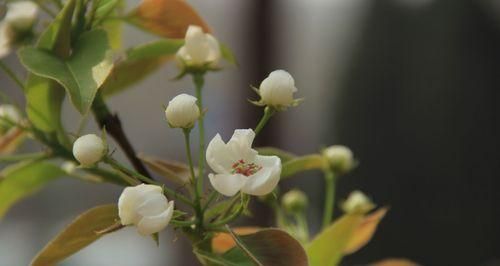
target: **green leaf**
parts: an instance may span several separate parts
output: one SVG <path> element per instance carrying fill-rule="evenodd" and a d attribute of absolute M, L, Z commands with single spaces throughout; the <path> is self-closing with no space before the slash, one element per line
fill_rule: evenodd
<path fill-rule="evenodd" d="M 19 56 L 24 66 L 37 75 L 52 79 L 56 81 L 64 87 L 68 93 L 73 104 L 82 115 L 87 113 L 93 101 L 98 88 L 103 84 L 111 71 L 113 65 L 107 52 L 110 48 L 108 42 L 106 32 L 102 30 L 94 30 L 83 34 L 76 43 L 71 56 L 67 59 L 62 59 L 45 50 L 31 47 L 22 48 L 19 52 Z"/>
<path fill-rule="evenodd" d="M 2 177 L 0 184 L 0 219 L 8 211 L 11 206 L 20 200 L 34 193 L 41 188 L 47 183 L 64 175 L 64 172 L 58 167 L 49 163 L 38 161 L 33 162 L 23 162 L 4 169 L 0 173 L 0 177 Z"/>
<path fill-rule="evenodd" d="M 52 132 L 57 131 L 62 135 L 61 110 L 62 102 L 64 98 L 64 89 L 54 81 L 29 73 L 25 88 L 26 102 L 26 111 L 29 118 L 35 127 L 46 132 Z M 68 57 L 70 50 L 71 22 L 75 6 L 76 0 L 69 0 L 63 9 L 42 34 L 35 47 L 52 51 L 59 56 L 64 57 Z"/>
<path fill-rule="evenodd" d="M 274 147 L 258 147 L 260 148 L 256 148 L 256 149 L 260 155 L 271 156 L 277 156 L 281 159 L 282 163 L 284 163 L 291 160 L 298 157 L 297 156 L 297 155 L 291 153 Z"/>
<path fill-rule="evenodd" d="M 101 89 L 102 93 L 107 96 L 120 92 L 142 80 L 156 70 L 166 62 L 172 58 L 180 47 L 184 44 L 182 40 L 165 39 L 141 45 L 132 48 L 127 51 L 124 59 L 116 64 L 110 76 L 103 85 Z"/>
<path fill-rule="evenodd" d="M 283 163 L 282 168 L 281 179 L 285 178 L 306 170 L 319 170 L 324 168 L 326 164 L 325 160 L 322 155 L 316 154 L 301 156 Z"/>
<path fill-rule="evenodd" d="M 92 243 L 107 233 L 114 230 L 107 230 L 110 228 L 114 228 L 119 220 L 118 212 L 118 208 L 116 204 L 109 204 L 95 207 L 85 212 L 79 216 L 65 229 L 61 232 L 40 251 L 33 260 L 31 266 L 40 266 L 53 265 L 75 253 Z"/>
<path fill-rule="evenodd" d="M 303 266 L 308 265 L 308 258 L 301 244 L 286 232 L 278 229 L 274 229 L 264 229 L 253 234 L 237 236 L 239 244 L 243 246 L 261 265 L 286 266 Z M 254 261 L 250 260 L 248 255 L 239 247 L 235 247 L 222 255 L 223 259 L 230 261 L 239 265 L 255 265 Z"/>
<path fill-rule="evenodd" d="M 348 245 L 356 229 L 360 226 L 364 219 L 364 214 L 345 214 L 315 237 L 306 247 L 307 254 L 310 260 L 311 266 L 334 266 L 338 264 L 342 258 L 344 251 Z"/>
<path fill-rule="evenodd" d="M 231 49 L 227 46 L 223 44 L 220 44 L 220 49 L 222 57 L 227 61 L 232 64 L 237 66 L 238 64 L 236 57 L 233 53 Z"/>

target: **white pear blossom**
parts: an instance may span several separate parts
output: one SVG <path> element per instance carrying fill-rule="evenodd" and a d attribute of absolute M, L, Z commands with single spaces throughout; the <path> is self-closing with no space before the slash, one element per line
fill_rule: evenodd
<path fill-rule="evenodd" d="M 163 189 L 159 186 L 153 185 L 142 184 L 132 187 L 126 187 L 123 191 L 118 201 L 119 215 L 122 225 L 135 225 L 139 233 L 143 235 L 149 235 L 163 230 L 169 223 L 173 215 L 174 209 L 174 201 L 169 201 L 163 193 Z"/>
<path fill-rule="evenodd" d="M 364 193 L 358 190 L 354 190 L 356 191 L 351 192 L 348 197 L 347 200 L 345 200 L 341 206 L 343 211 L 347 213 L 365 213 L 369 211 L 374 208 L 374 204 L 373 203 Z"/>
<path fill-rule="evenodd" d="M 180 94 L 172 99 L 169 103 L 165 111 L 166 117 L 168 122 L 172 127 L 179 128 L 189 128 L 193 127 L 194 123 L 199 119 L 200 113 L 199 108 L 196 103 L 198 99 L 188 94 Z"/>
<path fill-rule="evenodd" d="M 344 173 L 349 171 L 353 168 L 355 164 L 355 160 L 354 160 L 352 151 L 347 147 L 340 145 L 334 145 L 327 148 L 323 151 L 323 154 L 331 165 L 332 169 L 340 173 Z"/>
<path fill-rule="evenodd" d="M 250 195 L 261 196 L 270 193 L 276 186 L 280 180 L 281 168 L 281 161 L 279 157 L 275 156 L 264 156 L 258 155 L 258 152 L 251 147 L 256 133 L 251 129 L 237 129 L 228 143 L 224 143 L 219 133 L 211 140 L 207 148 L 206 155 L 208 164 L 216 174 L 209 174 L 209 179 L 214 189 L 226 196 L 233 196 L 239 191 Z"/>
<path fill-rule="evenodd" d="M 196 68 L 208 66 L 215 67 L 220 59 L 221 55 L 220 46 L 216 38 L 208 33 L 204 33 L 201 27 L 193 25 L 190 25 L 187 30 L 185 37 L 185 44 L 177 51 L 176 57 L 179 67 L 183 69 L 186 67 L 192 67 Z"/>
<path fill-rule="evenodd" d="M 7 6 L 7 12 L 5 16 L 4 21 L 17 30 L 21 31 L 25 31 L 30 29 L 34 23 L 37 17 L 38 11 L 38 5 L 31 1 L 17 1 L 15 2 L 10 2 Z"/>
<path fill-rule="evenodd" d="M 294 104 L 295 100 L 292 95 L 298 90 L 295 86 L 295 82 L 293 78 L 287 71 L 281 70 L 275 70 L 269 74 L 269 76 L 262 81 L 259 88 L 259 93 L 261 97 L 261 102 L 266 105 L 274 107 L 280 109 L 284 108 L 289 107 Z"/>
<path fill-rule="evenodd" d="M 17 108 L 13 105 L 7 104 L 0 105 L 0 123 L 1 124 L 8 123 L 5 121 L 1 121 L 2 120 L 8 120 L 8 122 L 17 124 L 18 123 L 22 120 L 22 116 Z"/>
<path fill-rule="evenodd" d="M 106 154 L 107 148 L 105 144 L 102 139 L 94 134 L 89 134 L 80 137 L 74 142 L 73 147 L 73 154 L 77 161 L 83 166 L 89 166 L 94 164 L 100 161 L 105 154 Z"/>

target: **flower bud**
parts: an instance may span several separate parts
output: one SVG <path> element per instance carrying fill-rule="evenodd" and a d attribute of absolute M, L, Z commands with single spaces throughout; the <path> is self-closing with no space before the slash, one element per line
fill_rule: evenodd
<path fill-rule="evenodd" d="M 302 191 L 294 189 L 286 193 L 282 198 L 282 204 L 286 211 L 292 213 L 297 213 L 301 212 L 307 208 L 308 203 L 308 199 L 307 197 Z"/>
<path fill-rule="evenodd" d="M 356 191 L 351 192 L 346 200 L 342 203 L 341 207 L 344 212 L 347 213 L 351 214 L 355 213 L 359 213 L 363 214 L 369 211 L 375 207 L 372 201 L 364 194 L 360 191 L 358 190 L 354 190 Z"/>
<path fill-rule="evenodd" d="M 259 88 L 259 93 L 261 97 L 261 102 L 266 105 L 281 109 L 292 106 L 295 101 L 292 95 L 297 91 L 293 77 L 287 72 L 283 70 L 275 70 L 269 74 L 269 76 L 262 81 Z"/>
<path fill-rule="evenodd" d="M 219 43 L 211 34 L 203 32 L 202 28 L 198 26 L 190 25 L 187 30 L 185 37 L 185 44 L 177 51 L 176 57 L 178 66 L 182 69 L 189 68 L 198 68 L 215 67 L 220 59 L 221 55 Z"/>
<path fill-rule="evenodd" d="M 65 162 L 61 164 L 60 168 L 67 174 L 73 174 L 76 170 L 78 166 L 77 164 L 72 161 L 65 161 Z"/>
<path fill-rule="evenodd" d="M 352 151 L 347 147 L 340 145 L 334 145 L 327 148 L 323 151 L 323 154 L 328 161 L 332 169 L 336 172 L 340 174 L 345 173 L 351 170 L 355 166 L 355 162 L 354 160 Z"/>
<path fill-rule="evenodd" d="M 12 2 L 7 5 L 7 12 L 5 17 L 3 21 L 11 26 L 17 31 L 26 31 L 30 29 L 33 25 L 37 17 L 38 11 L 38 6 L 31 1 L 19 1 L 15 2 Z"/>
<path fill-rule="evenodd" d="M 197 98 L 187 94 L 180 94 L 172 99 L 169 103 L 165 111 L 166 117 L 168 122 L 171 127 L 178 128 L 189 128 L 193 127 L 194 123 L 198 120 L 200 116 L 200 112 L 199 108 L 196 103 Z"/>
<path fill-rule="evenodd" d="M 162 230 L 167 226 L 171 219 L 174 211 L 174 201 L 169 201 L 163 193 L 163 190 L 160 186 L 141 184 L 133 187 L 126 187 L 120 196 L 118 201 L 119 215 L 122 225 L 135 225 L 139 233 L 143 235 L 148 235 L 156 233 Z"/>
<path fill-rule="evenodd" d="M 3 104 L 5 105 L 0 105 L 0 132 L 3 132 L 7 130 L 13 126 L 12 124 L 17 124 L 21 122 L 22 118 L 22 117 L 19 111 L 15 106 L 8 104 Z"/>
<path fill-rule="evenodd" d="M 74 142 L 73 147 L 73 154 L 77 161 L 83 166 L 90 166 L 100 161 L 105 154 L 106 154 L 107 148 L 102 139 L 94 134 L 89 134 L 80 137 Z"/>

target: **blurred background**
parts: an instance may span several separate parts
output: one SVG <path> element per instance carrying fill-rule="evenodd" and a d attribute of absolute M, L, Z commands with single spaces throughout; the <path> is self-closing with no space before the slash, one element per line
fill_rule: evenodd
<path fill-rule="evenodd" d="M 256 97 L 248 85 L 258 85 L 272 69 L 285 69 L 293 75 L 304 103 L 274 117 L 259 139 L 259 145 L 272 145 L 300 154 L 311 153 L 334 143 L 350 146 L 360 163 L 359 168 L 338 181 L 337 203 L 355 189 L 361 189 L 378 204 L 392 206 L 370 244 L 344 260 L 344 265 L 358 265 L 390 257 L 405 257 L 425 265 L 500 265 L 500 193 L 500 134 L 500 0 L 263 0 L 241 1 L 221 0 L 189 1 L 213 28 L 218 39 L 233 49 L 241 66 L 208 75 L 205 89 L 206 105 L 209 110 L 206 125 L 209 140 L 218 132 L 227 140 L 235 129 L 254 127 L 261 115 L 261 109 L 248 104 L 247 99 Z M 96 185 L 68 179 L 62 179 L 15 206 L 0 223 L 0 265 L 27 265 L 37 251 L 78 214 L 98 204 L 115 202 L 122 189 L 111 185 Z M 194 93 L 193 84 L 187 79 L 171 82 L 177 71 L 171 63 L 138 85 L 108 100 L 112 109 L 120 114 L 125 129 L 137 150 L 160 157 L 184 160 L 182 134 L 166 125 L 162 108 L 174 96 L 182 92 Z M 61 265 L 196 265 L 188 242 L 171 230 L 161 234 L 160 248 L 154 242 L 135 233 L 133 227 L 103 238 L 66 261 Z M 311 172 L 282 183 L 282 192 L 297 186 L 310 194 L 309 220 L 313 234 L 319 229 L 323 200 L 323 180 L 319 173 Z M 131 27 L 125 27 L 125 48 L 156 38 Z M 242 224 L 272 225 L 272 214 L 263 206 L 255 203 L 255 216 Z M 1 90 L 22 103 L 20 91 L 0 72 Z M 76 130 L 79 117 L 66 102 L 64 119 L 68 128 Z M 21 71 L 15 55 L 4 60 Z M 85 133 L 96 132 L 93 121 Z M 128 1 L 132 8 L 138 1 Z M 24 149 L 38 149 L 36 145 Z"/>

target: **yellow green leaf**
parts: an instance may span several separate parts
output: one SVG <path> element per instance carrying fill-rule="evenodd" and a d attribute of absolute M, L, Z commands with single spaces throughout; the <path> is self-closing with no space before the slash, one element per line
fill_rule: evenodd
<path fill-rule="evenodd" d="M 40 251 L 33 260 L 31 266 L 41 266 L 54 265 L 59 262 L 82 249 L 97 240 L 108 232 L 115 231 L 108 229 L 114 228 L 119 220 L 118 212 L 118 208 L 116 204 L 109 204 L 95 207 L 85 212 L 79 216 L 65 229 L 61 232 Z"/>
<path fill-rule="evenodd" d="M 317 154 L 313 154 L 311 155 L 307 155 L 295 158 L 285 162 L 282 166 L 282 172 L 281 177 L 282 179 L 293 175 L 303 171 L 310 170 L 320 170 L 324 168 L 326 163 L 324 159 L 321 155 Z"/>
<path fill-rule="evenodd" d="M 0 177 L 2 177 L 0 184 L 0 217 L 1 219 L 11 206 L 20 200 L 34 193 L 41 188 L 47 183 L 64 175 L 64 172 L 58 167 L 49 163 L 38 161 L 30 162 L 23 162 L 3 169 L 0 173 Z"/>
<path fill-rule="evenodd" d="M 355 229 L 344 250 L 344 254 L 350 254 L 356 252 L 364 246 L 370 241 L 374 234 L 379 224 L 389 209 L 387 208 L 382 208 L 364 217 L 364 218 L 360 225 Z"/>

